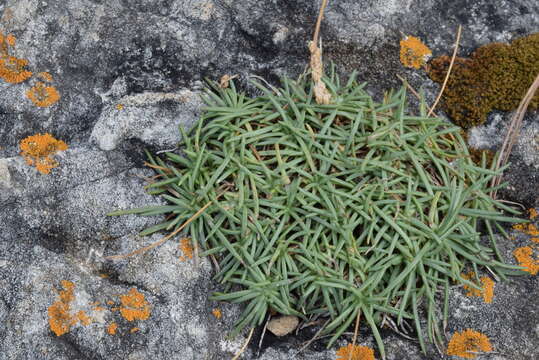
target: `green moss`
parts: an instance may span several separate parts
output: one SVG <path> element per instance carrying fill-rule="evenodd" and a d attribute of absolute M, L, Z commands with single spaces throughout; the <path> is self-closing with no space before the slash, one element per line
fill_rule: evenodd
<path fill-rule="evenodd" d="M 509 44 L 493 43 L 480 47 L 468 58 L 456 58 L 454 66 L 442 99 L 442 107 L 455 123 L 464 128 L 468 128 L 482 124 L 486 120 L 488 113 L 494 109 L 508 111 L 516 109 L 521 100 L 539 72 L 539 32 L 516 40 Z M 445 55 L 434 59 L 430 63 L 428 73 L 432 80 L 439 83 L 443 83 L 451 58 Z M 539 104 L 539 93 L 530 102 L 530 108 L 537 108 Z"/>

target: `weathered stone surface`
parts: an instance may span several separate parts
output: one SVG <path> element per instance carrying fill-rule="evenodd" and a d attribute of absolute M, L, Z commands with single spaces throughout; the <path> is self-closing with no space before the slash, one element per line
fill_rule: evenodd
<path fill-rule="evenodd" d="M 177 125 L 190 126 L 200 114 L 201 101 L 197 98 L 204 76 L 216 80 L 225 74 L 238 74 L 241 87 L 253 92 L 246 79 L 258 74 L 274 84 L 281 75 L 297 76 L 304 71 L 308 54 L 306 45 L 312 34 L 319 3 L 314 1 L 148 0 L 47 0 L 7 0 L 0 2 L 0 32 L 17 37 L 15 56 L 27 59 L 32 72 L 48 71 L 62 98 L 52 107 L 38 108 L 24 95 L 36 78 L 17 84 L 0 83 L 0 309 L 0 359 L 230 359 L 241 347 L 246 337 L 225 338 L 241 309 L 236 305 L 211 303 L 207 297 L 218 286 L 211 281 L 212 270 L 207 260 L 181 261 L 176 239 L 142 256 L 119 261 L 104 260 L 103 255 L 124 254 L 159 239 L 158 235 L 141 240 L 136 233 L 160 219 L 131 216 L 105 217 L 110 210 L 155 204 L 158 200 L 144 193 L 142 176 L 153 176 L 153 172 L 143 166 L 143 147 L 159 150 L 175 147 L 179 137 Z M 323 47 L 326 61 L 333 60 L 344 74 L 357 69 L 359 78 L 370 82 L 369 89 L 379 98 L 387 88 L 401 86 L 396 74 L 406 77 L 415 89 L 423 89 L 430 104 L 440 89 L 421 72 L 403 68 L 399 61 L 399 41 L 402 34 L 420 36 L 436 55 L 451 53 L 458 24 L 464 25 L 459 54 L 466 56 L 476 47 L 494 41 L 507 41 L 539 29 L 539 4 L 533 0 L 474 1 L 408 0 L 361 1 L 330 1 L 322 27 Z M 497 284 L 493 304 L 484 304 L 477 298 L 466 298 L 461 288 L 452 289 L 448 334 L 470 327 L 488 334 L 497 352 L 488 359 L 522 360 L 539 358 L 539 315 L 535 304 L 539 291 L 538 277 L 523 277 Z M 527 114 L 522 133 L 510 159 L 511 165 L 504 176 L 511 186 L 499 195 L 538 209 L 539 164 L 538 113 Z M 318 329 L 309 327 L 297 337 L 290 335 L 278 340 L 267 334 L 259 351 L 260 329 L 256 333 L 243 359 L 335 359 L 335 348 L 326 351 L 324 341 L 318 341 L 296 356 L 298 350 Z M 71 148 L 57 156 L 61 166 L 45 177 L 23 162 L 17 144 L 23 137 L 45 131 L 68 143 Z M 84 310 L 94 320 L 90 325 L 73 325 L 68 333 L 58 337 L 50 330 L 48 309 L 57 299 L 62 279 L 74 282 L 73 310 Z M 470 142 L 481 148 L 498 148 L 511 114 L 493 113 L 485 125 L 470 132 Z M 389 359 L 441 359 L 434 349 L 425 357 L 415 343 L 383 330 Z M 144 295 L 152 311 L 148 319 L 129 322 L 115 308 L 132 287 Z M 530 242 L 520 233 L 514 243 L 500 240 L 506 259 L 512 260 L 512 249 Z M 357 342 L 374 347 L 372 337 L 363 329 Z M 119 325 L 115 336 L 106 331 L 113 321 Z M 220 307 L 223 317 L 216 320 L 211 311 Z M 99 300 L 104 311 L 93 310 L 91 304 Z"/>

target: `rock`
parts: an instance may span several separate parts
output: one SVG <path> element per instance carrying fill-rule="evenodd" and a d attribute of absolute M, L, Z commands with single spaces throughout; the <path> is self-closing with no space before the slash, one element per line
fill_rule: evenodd
<path fill-rule="evenodd" d="M 198 97 L 206 77 L 217 81 L 223 74 L 239 75 L 236 84 L 251 94 L 259 92 L 247 82 L 252 75 L 261 76 L 274 85 L 280 76 L 298 77 L 308 62 L 307 42 L 311 37 L 319 3 L 311 1 L 151 0 L 72 0 L 7 0 L 0 2 L 0 28 L 3 34 L 13 34 L 16 40 L 12 55 L 28 61 L 33 77 L 17 85 L 0 80 L 0 334 L 0 359 L 224 359 L 232 358 L 245 342 L 245 333 L 235 339 L 226 338 L 242 309 L 237 305 L 211 302 L 207 297 L 220 286 L 211 281 L 213 270 L 206 259 L 180 261 L 181 253 L 176 238 L 142 255 L 114 262 L 103 257 L 127 253 L 160 239 L 160 234 L 141 239 L 136 233 L 162 219 L 136 216 L 106 217 L 108 211 L 160 203 L 158 199 L 144 193 L 145 178 L 155 174 L 144 166 L 143 147 L 158 150 L 174 148 L 179 140 L 178 125 L 191 126 L 199 117 L 202 105 Z M 325 64 L 333 61 L 344 76 L 356 69 L 361 80 L 369 81 L 368 90 L 380 98 L 387 89 L 402 86 L 395 74 L 403 75 L 414 88 L 423 90 L 429 104 L 440 90 L 423 72 L 403 68 L 398 58 L 401 34 L 419 36 L 433 51 L 433 57 L 451 52 L 458 24 L 464 25 L 459 54 L 466 56 L 477 47 L 493 41 L 505 41 L 537 31 L 539 24 L 539 5 L 533 0 L 473 1 L 342 1 L 330 1 L 321 30 Z M 464 296 L 460 288 L 451 288 L 451 313 L 447 335 L 471 326 L 488 334 L 497 352 L 491 359 L 523 360 L 538 358 L 538 315 L 535 304 L 539 289 L 538 277 L 521 277 L 496 285 L 494 302 L 488 305 Z M 528 114 L 505 176 L 510 185 L 500 196 L 538 209 L 537 112 Z M 335 359 L 335 350 L 352 339 L 343 337 L 332 349 L 325 349 L 325 338 L 297 354 L 303 343 L 313 338 L 318 328 L 308 328 L 281 340 L 268 333 L 259 350 L 259 328 L 242 358 L 247 359 Z M 18 142 L 26 136 L 47 132 L 69 144 L 69 149 L 56 155 L 60 165 L 45 177 L 26 164 L 19 154 Z M 494 112 L 481 129 L 471 129 L 470 141 L 482 148 L 498 148 L 511 114 Z M 427 355 L 421 354 L 416 343 L 382 329 L 389 359 L 442 359 L 432 347 Z M 50 107 L 37 107 L 25 93 L 40 80 L 38 73 L 47 71 L 53 78 L 47 84 L 56 88 L 61 99 Z M 58 337 L 52 328 L 49 315 L 69 303 L 69 331 Z M 499 239 L 506 260 L 513 260 L 513 249 L 530 241 L 519 233 L 514 243 Z M 122 298 L 133 305 L 138 318 L 122 315 Z M 357 343 L 375 347 L 371 334 L 363 328 Z M 223 314 L 219 320 L 211 312 L 218 307 Z"/>
<path fill-rule="evenodd" d="M 295 330 L 299 323 L 299 319 L 295 316 L 281 316 L 274 318 L 268 322 L 267 329 L 272 333 L 277 336 L 284 336 L 290 333 Z"/>
<path fill-rule="evenodd" d="M 181 138 L 181 134 L 177 128 L 181 126 L 188 131 L 199 115 L 202 104 L 198 94 L 188 90 L 184 90 L 177 93 L 147 93 L 125 96 L 119 99 L 116 104 L 111 104 L 104 107 L 98 120 L 93 129 L 91 137 L 102 150 L 114 150 L 121 141 L 135 138 L 147 144 L 162 148 L 174 148 Z"/>

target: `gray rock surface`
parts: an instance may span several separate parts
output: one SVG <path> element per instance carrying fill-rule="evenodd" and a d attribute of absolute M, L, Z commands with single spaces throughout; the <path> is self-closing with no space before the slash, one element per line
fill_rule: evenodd
<path fill-rule="evenodd" d="M 119 261 L 106 260 L 102 256 L 127 253 L 160 238 L 138 238 L 137 232 L 160 219 L 131 216 L 105 217 L 110 210 L 154 204 L 158 200 L 144 193 L 144 178 L 154 173 L 143 166 L 143 147 L 158 150 L 174 147 L 179 139 L 178 125 L 189 127 L 200 114 L 201 104 L 197 96 L 205 76 L 215 80 L 226 74 L 239 74 L 240 85 L 252 93 L 256 91 L 245 81 L 252 75 L 260 75 L 275 84 L 279 75 L 299 76 L 307 63 L 306 41 L 311 37 L 319 1 L 143 0 L 5 0 L 0 3 L 0 32 L 17 37 L 15 55 L 28 60 L 31 72 L 49 71 L 61 96 L 60 102 L 48 108 L 38 108 L 24 95 L 36 79 L 15 85 L 0 81 L 0 227 L 0 350 L 0 359 L 230 359 L 245 341 L 245 334 L 233 340 L 226 337 L 241 310 L 238 306 L 212 303 L 207 296 L 219 286 L 211 281 L 212 269 L 206 259 L 182 261 L 177 239 L 143 255 Z M 405 76 L 415 89 L 423 89 L 430 104 L 440 89 L 421 71 L 406 69 L 399 63 L 399 41 L 402 34 L 420 36 L 433 51 L 433 56 L 450 53 L 458 24 L 464 25 L 459 55 L 467 55 L 476 47 L 494 41 L 508 41 L 539 29 L 539 3 L 534 0 L 454 0 L 368 0 L 330 1 L 322 27 L 325 59 L 334 61 L 344 74 L 357 69 L 360 79 L 370 81 L 369 89 L 379 98 L 386 89 L 401 85 L 395 74 Z M 470 327 L 489 335 L 497 353 L 479 359 L 523 360 L 539 358 L 539 315 L 536 304 L 539 293 L 539 278 L 529 276 L 497 284 L 492 305 L 464 296 L 461 288 L 452 289 L 448 334 Z M 500 196 L 539 209 L 539 136 L 537 112 L 527 114 L 521 137 L 515 147 L 506 176 L 510 186 Z M 318 329 L 310 327 L 296 335 L 278 340 L 267 333 L 259 350 L 260 330 L 256 332 L 242 359 L 335 359 L 335 347 L 326 351 L 324 341 L 317 341 L 297 356 L 297 351 Z M 18 141 L 27 136 L 47 132 L 68 143 L 70 149 L 56 156 L 61 165 L 49 175 L 41 175 L 19 156 Z M 74 283 L 70 312 L 83 311 L 93 319 L 90 325 L 74 324 L 66 334 L 57 337 L 50 329 L 48 309 L 59 300 L 62 279 Z M 511 114 L 493 113 L 483 127 L 471 130 L 470 141 L 481 149 L 498 147 Z M 434 350 L 423 356 L 415 343 L 383 330 L 389 359 L 441 359 Z M 118 310 L 121 296 L 134 289 L 143 294 L 152 312 L 147 320 L 128 321 Z M 519 233 L 515 242 L 500 241 L 509 262 L 515 247 L 529 244 L 529 237 Z M 369 332 L 361 331 L 359 344 L 375 346 Z M 210 312 L 219 307 L 224 315 L 218 320 Z M 113 322 L 119 326 L 114 336 L 107 331 Z M 94 310 L 98 301 L 105 310 Z"/>

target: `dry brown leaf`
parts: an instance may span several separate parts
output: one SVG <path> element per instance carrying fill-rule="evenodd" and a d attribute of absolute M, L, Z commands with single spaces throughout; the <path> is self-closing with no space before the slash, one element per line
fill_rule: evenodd
<path fill-rule="evenodd" d="M 228 88 L 229 86 L 229 82 L 233 79 L 238 77 L 238 75 L 230 75 L 226 74 L 221 77 L 219 85 L 222 88 Z"/>
<path fill-rule="evenodd" d="M 295 316 L 288 315 L 286 316 L 281 316 L 273 319 L 268 322 L 267 329 L 275 335 L 280 337 L 288 334 L 295 330 L 299 323 L 299 319 Z"/>

